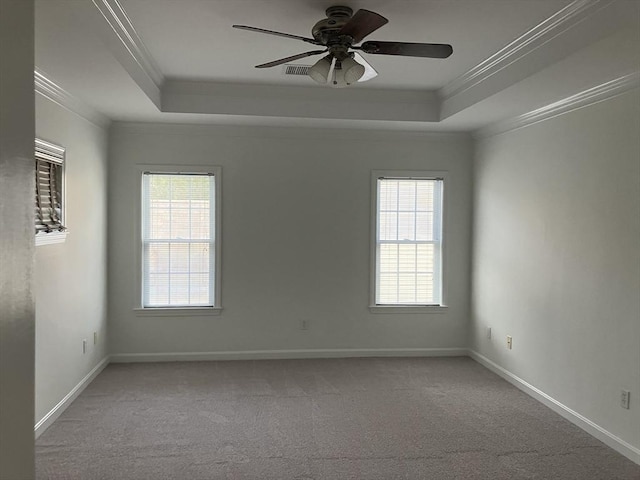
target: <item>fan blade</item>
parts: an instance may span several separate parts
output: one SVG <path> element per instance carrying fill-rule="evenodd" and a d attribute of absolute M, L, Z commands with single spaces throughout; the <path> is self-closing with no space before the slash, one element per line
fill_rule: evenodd
<path fill-rule="evenodd" d="M 244 25 L 234 25 L 231 27 L 239 29 L 262 33 L 289 38 L 297 39 L 309 43 L 316 45 L 322 45 L 322 43 L 314 39 L 280 32 L 263 29 Z"/>
<path fill-rule="evenodd" d="M 358 43 L 367 36 L 387 23 L 388 23 L 388 19 L 376 13 L 363 9 L 359 9 L 341 29 L 338 34 L 341 35 L 346 35 L 353 38 L 353 43 Z"/>
<path fill-rule="evenodd" d="M 357 52 L 353 52 L 354 60 L 359 63 L 365 67 L 365 72 L 362 77 L 357 82 L 363 82 L 371 79 L 377 76 L 378 72 L 359 54 Z"/>
<path fill-rule="evenodd" d="M 310 51 L 302 53 L 292 56 L 284 58 L 270 62 L 258 65 L 254 68 L 267 68 L 277 66 L 288 62 L 315 55 L 321 54 L 326 52 L 328 50 L 313 50 L 315 51 Z"/>
<path fill-rule="evenodd" d="M 437 44 L 415 43 L 400 42 L 368 41 L 361 45 L 359 49 L 367 53 L 372 54 L 397 55 L 404 56 L 434 58 L 447 58 L 453 53 L 453 49 L 451 45 L 447 44 Z"/>

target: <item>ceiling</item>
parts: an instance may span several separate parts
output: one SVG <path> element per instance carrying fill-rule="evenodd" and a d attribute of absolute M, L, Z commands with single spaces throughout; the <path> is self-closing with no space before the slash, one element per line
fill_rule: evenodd
<path fill-rule="evenodd" d="M 365 39 L 453 44 L 454 54 L 445 60 L 362 54 L 380 73 L 376 78 L 341 90 L 314 83 L 309 77 L 285 75 L 281 66 L 257 70 L 254 65 L 314 49 L 302 41 L 230 28 L 234 23 L 310 37 L 312 27 L 336 1 L 305 0 L 36 0 L 36 68 L 51 90 L 102 118 L 119 121 L 187 122 L 250 125 L 283 125 L 416 130 L 471 131 L 554 102 L 567 96 L 640 71 L 640 1 L 627 0 L 352 0 L 343 3 L 355 10 L 363 7 L 387 17 L 390 22 Z M 321 57 L 311 57 L 291 63 L 309 66 Z"/>

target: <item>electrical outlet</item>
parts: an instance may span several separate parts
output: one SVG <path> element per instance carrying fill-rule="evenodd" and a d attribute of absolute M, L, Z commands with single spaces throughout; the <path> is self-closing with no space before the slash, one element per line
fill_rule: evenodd
<path fill-rule="evenodd" d="M 507 336 L 507 349 L 511 350 L 512 348 L 512 336 Z"/>
<path fill-rule="evenodd" d="M 93 341 L 94 345 L 96 345 L 98 341 L 98 334 L 97 332 L 93 332 Z"/>
<path fill-rule="evenodd" d="M 486 336 L 487 334 L 487 339 L 491 339 L 492 334 L 491 329 L 491 327 L 487 327 L 487 331 Z"/>
<path fill-rule="evenodd" d="M 87 339 L 83 339 L 82 344 L 82 350 L 83 354 L 86 354 L 87 350 Z"/>
<path fill-rule="evenodd" d="M 621 393 L 621 407 L 625 409 L 629 409 L 631 407 L 629 406 L 630 400 L 630 391 L 626 390 L 622 390 Z"/>
<path fill-rule="evenodd" d="M 300 329 L 303 330 L 308 330 L 309 328 L 309 321 L 305 319 L 301 319 L 303 320 L 300 320 Z"/>

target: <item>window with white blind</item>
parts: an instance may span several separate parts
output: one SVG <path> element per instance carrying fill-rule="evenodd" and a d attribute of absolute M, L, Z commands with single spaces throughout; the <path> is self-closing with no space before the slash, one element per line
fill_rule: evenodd
<path fill-rule="evenodd" d="M 35 143 L 35 244 L 39 245 L 63 242 L 66 236 L 64 194 L 64 170 L 65 148 L 36 138 Z"/>
<path fill-rule="evenodd" d="M 421 172 L 374 172 L 373 176 L 375 228 L 374 237 L 375 260 L 372 287 L 373 306 L 443 306 L 442 257 L 443 236 L 442 231 L 444 174 Z"/>
<path fill-rule="evenodd" d="M 142 190 L 142 308 L 167 308 L 220 307 L 219 264 L 219 224 L 219 188 L 220 172 L 218 168 L 206 173 L 162 173 L 144 172 Z"/>

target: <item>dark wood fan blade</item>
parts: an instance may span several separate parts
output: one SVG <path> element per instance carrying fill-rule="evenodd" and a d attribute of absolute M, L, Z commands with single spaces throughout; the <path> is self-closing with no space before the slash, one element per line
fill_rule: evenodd
<path fill-rule="evenodd" d="M 234 25 L 231 27 L 239 29 L 262 33 L 289 38 L 297 39 L 309 43 L 316 45 L 322 45 L 322 43 L 314 39 L 280 32 L 263 29 L 244 25 Z"/>
<path fill-rule="evenodd" d="M 310 51 L 277 60 L 263 64 L 258 65 L 254 68 L 267 68 L 280 65 L 288 62 L 315 55 L 321 54 L 326 52 L 328 50 L 313 50 L 315 51 Z"/>
<path fill-rule="evenodd" d="M 418 43 L 396 42 L 372 41 L 367 41 L 358 48 L 369 54 L 397 55 L 404 56 L 420 57 L 433 58 L 447 58 L 453 53 L 453 49 L 451 45 L 447 44 L 436 44 Z"/>
<path fill-rule="evenodd" d="M 358 43 L 367 36 L 387 23 L 388 23 L 388 19 L 376 13 L 360 8 L 342 28 L 339 33 L 339 35 L 347 35 L 353 38 L 353 43 Z"/>

